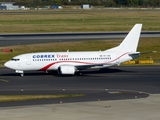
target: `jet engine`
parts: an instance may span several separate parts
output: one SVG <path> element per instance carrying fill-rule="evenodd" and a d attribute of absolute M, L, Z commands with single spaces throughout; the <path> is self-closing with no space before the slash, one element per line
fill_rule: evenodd
<path fill-rule="evenodd" d="M 74 75 L 75 73 L 75 67 L 71 66 L 60 66 L 59 68 L 59 72 L 60 74 L 69 75 Z"/>

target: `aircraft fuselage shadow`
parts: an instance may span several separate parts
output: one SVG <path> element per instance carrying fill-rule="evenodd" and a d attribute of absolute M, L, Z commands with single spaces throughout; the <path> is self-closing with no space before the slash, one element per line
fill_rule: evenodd
<path fill-rule="evenodd" d="M 81 71 L 82 75 L 78 74 L 80 73 L 75 73 L 75 76 L 83 76 L 83 75 L 87 76 L 88 74 L 92 75 L 97 74 L 117 73 L 123 73 L 121 72 L 126 73 L 136 73 L 136 71 L 129 71 L 121 69 L 115 68 L 105 68 L 101 69 L 97 69 L 87 70 Z M 25 73 L 24 71 L 24 76 L 43 76 L 52 75 L 58 77 L 71 77 L 74 75 L 61 75 L 56 72 L 58 71 L 48 71 L 48 73 L 46 73 L 43 71 L 26 71 Z M 9 73 L 1 74 L 0 76 L 20 76 L 20 74 L 18 73 L 16 73 L 12 72 L 14 73 Z"/>
<path fill-rule="evenodd" d="M 126 73 L 134 73 L 137 71 L 129 71 L 116 68 L 101 68 L 103 69 L 95 70 L 85 71 L 82 73 L 87 74 L 98 74 L 111 73 L 123 73 L 121 72 Z"/>

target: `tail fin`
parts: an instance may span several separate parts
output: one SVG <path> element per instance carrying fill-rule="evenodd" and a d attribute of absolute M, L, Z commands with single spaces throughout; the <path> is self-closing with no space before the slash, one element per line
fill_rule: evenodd
<path fill-rule="evenodd" d="M 142 24 L 136 24 L 128 34 L 119 46 L 112 48 L 108 50 L 105 51 L 125 51 L 132 52 L 136 52 L 139 40 L 140 34 L 141 32 Z"/>

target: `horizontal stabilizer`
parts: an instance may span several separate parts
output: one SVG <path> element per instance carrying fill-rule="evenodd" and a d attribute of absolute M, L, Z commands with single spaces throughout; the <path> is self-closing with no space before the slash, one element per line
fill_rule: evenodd
<path fill-rule="evenodd" d="M 129 55 L 134 55 L 147 54 L 152 53 L 156 53 L 158 51 L 150 51 L 148 52 L 135 52 L 127 54 Z"/>

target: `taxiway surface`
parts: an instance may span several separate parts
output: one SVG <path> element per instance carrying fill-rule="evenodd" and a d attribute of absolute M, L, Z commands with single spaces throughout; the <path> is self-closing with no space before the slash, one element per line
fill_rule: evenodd
<path fill-rule="evenodd" d="M 53 99 L 47 100 L 33 101 L 13 103 L 0 103 L 0 119 L 7 120 L 44 120 L 44 119 L 49 120 L 57 119 L 58 120 L 95 120 L 99 119 L 104 120 L 108 119 L 113 120 L 159 120 L 160 118 L 160 73 L 160 66 L 121 66 L 119 67 L 112 67 L 107 69 L 103 69 L 99 71 L 85 71 L 83 76 L 57 76 L 55 73 L 51 74 L 46 74 L 39 71 L 27 72 L 24 77 L 21 77 L 13 71 L 5 68 L 0 68 L 0 94 L 35 94 L 70 93 L 85 93 L 87 97 L 77 98 Z M 62 101 L 62 103 L 59 102 Z"/>
<path fill-rule="evenodd" d="M 0 94 L 57 94 L 70 94 L 79 93 L 86 94 L 86 97 L 71 98 L 63 99 L 64 103 L 73 102 L 98 101 L 96 100 L 116 100 L 127 99 L 144 98 L 149 96 L 149 94 L 156 94 L 160 93 L 160 66 L 122 66 L 118 67 L 112 67 L 104 69 L 99 70 L 85 71 L 83 72 L 83 76 L 58 76 L 55 72 L 47 74 L 42 71 L 32 71 L 26 72 L 24 77 L 19 77 L 21 76 L 13 71 L 6 68 L 0 68 Z M 49 100 L 39 100 L 38 102 L 32 101 L 21 102 L 11 103 L 1 103 L 0 106 L 9 106 L 26 105 L 55 103 L 59 103 L 62 99 L 57 99 L 55 100 L 51 99 Z"/>

